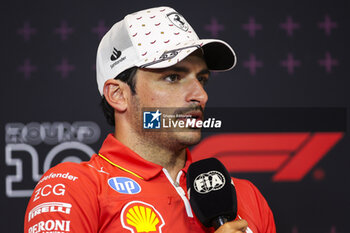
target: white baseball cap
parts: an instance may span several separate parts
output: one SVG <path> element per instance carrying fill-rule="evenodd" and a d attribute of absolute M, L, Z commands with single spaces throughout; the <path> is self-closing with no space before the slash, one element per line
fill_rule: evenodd
<path fill-rule="evenodd" d="M 104 84 L 107 80 L 115 78 L 119 74 L 128 69 L 135 66 L 142 68 L 164 68 L 169 67 L 179 62 L 197 49 L 202 48 L 203 54 L 209 70 L 218 71 L 223 71 L 232 69 L 236 63 L 236 56 L 232 48 L 225 42 L 221 40 L 211 39 L 199 39 L 196 33 L 183 16 L 170 7 L 158 7 L 144 10 L 128 15 L 122 20 L 113 25 L 111 29 L 105 34 L 100 43 L 97 52 L 97 58 L 96 65 L 98 89 L 102 97 Z"/>

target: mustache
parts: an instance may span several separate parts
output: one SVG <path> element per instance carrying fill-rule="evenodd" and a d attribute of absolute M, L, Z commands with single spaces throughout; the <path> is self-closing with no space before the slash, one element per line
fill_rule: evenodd
<path fill-rule="evenodd" d="M 196 105 L 192 106 L 179 108 L 173 113 L 175 114 L 179 114 L 184 115 L 188 113 L 195 112 L 196 112 L 200 111 L 203 116 L 204 111 L 203 107 L 199 105 Z"/>

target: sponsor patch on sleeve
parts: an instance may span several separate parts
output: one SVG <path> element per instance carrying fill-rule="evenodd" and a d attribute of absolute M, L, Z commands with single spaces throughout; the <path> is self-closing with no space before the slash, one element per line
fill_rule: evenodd
<path fill-rule="evenodd" d="M 65 233 L 70 232 L 70 221 L 60 220 L 49 220 L 45 221 L 41 221 L 36 224 L 32 226 L 28 229 L 28 233 Z"/>
<path fill-rule="evenodd" d="M 37 216 L 46 213 L 63 213 L 68 215 L 70 214 L 72 205 L 68 203 L 58 202 L 47 202 L 36 206 L 31 210 L 29 211 L 28 218 L 28 222 L 29 222 Z"/>

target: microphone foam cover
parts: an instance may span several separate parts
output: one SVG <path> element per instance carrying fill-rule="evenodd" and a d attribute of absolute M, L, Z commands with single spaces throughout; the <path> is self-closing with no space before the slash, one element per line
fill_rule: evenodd
<path fill-rule="evenodd" d="M 237 202 L 236 191 L 229 173 L 224 166 L 218 159 L 212 158 L 205 159 L 195 162 L 190 165 L 187 174 L 187 186 L 189 198 L 192 209 L 197 217 L 204 226 L 209 227 L 213 226 L 213 221 L 220 216 L 225 217 L 228 221 L 235 220 L 237 213 Z"/>

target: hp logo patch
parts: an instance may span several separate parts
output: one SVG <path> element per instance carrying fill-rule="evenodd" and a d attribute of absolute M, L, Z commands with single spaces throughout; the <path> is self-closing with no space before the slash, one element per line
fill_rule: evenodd
<path fill-rule="evenodd" d="M 160 129 L 161 127 L 161 117 L 160 117 L 162 113 L 159 112 L 159 110 L 155 111 L 157 112 L 147 111 L 143 112 L 143 128 L 146 129 Z"/>
<path fill-rule="evenodd" d="M 141 190 L 141 188 L 139 184 L 133 180 L 129 178 L 125 177 L 112 177 L 114 178 L 110 178 L 108 181 L 109 186 L 116 191 L 123 194 L 136 194 L 140 192 Z"/>
<path fill-rule="evenodd" d="M 216 171 L 209 171 L 211 172 L 203 173 L 201 174 L 196 177 L 194 181 L 194 186 L 195 190 L 199 193 L 204 194 L 221 189 L 225 184 L 225 178 L 220 172 Z"/>

